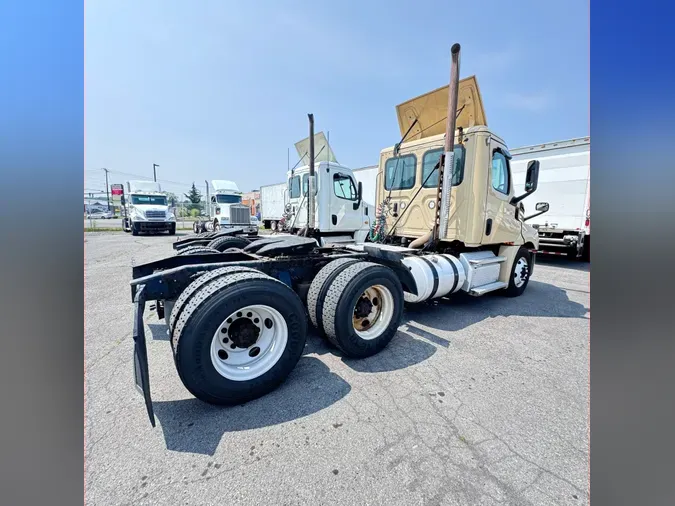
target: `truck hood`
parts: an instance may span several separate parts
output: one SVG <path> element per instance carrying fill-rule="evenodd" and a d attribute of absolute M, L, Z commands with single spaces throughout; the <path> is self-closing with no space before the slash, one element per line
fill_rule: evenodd
<path fill-rule="evenodd" d="M 337 163 L 335 156 L 330 147 L 328 141 L 323 132 L 320 132 L 314 135 L 315 155 L 315 163 L 317 164 L 322 161 L 334 163 Z M 301 162 L 297 165 L 299 166 L 309 164 L 309 136 L 294 144 Z"/>
<path fill-rule="evenodd" d="M 417 122 L 408 135 L 405 141 L 416 140 L 445 133 L 448 103 L 449 86 L 445 86 L 404 102 L 396 107 L 401 136 L 405 135 L 416 118 Z M 471 76 L 459 81 L 458 100 L 457 105 L 459 113 L 456 122 L 456 128 L 462 127 L 464 129 L 474 126 L 487 126 L 487 122 L 481 96 L 475 76 Z"/>

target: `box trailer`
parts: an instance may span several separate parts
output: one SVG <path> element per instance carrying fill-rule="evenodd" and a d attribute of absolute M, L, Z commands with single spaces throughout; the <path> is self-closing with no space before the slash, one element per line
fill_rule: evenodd
<path fill-rule="evenodd" d="M 357 182 L 362 182 L 363 192 L 362 200 L 371 206 L 375 206 L 377 183 L 378 166 L 376 165 L 352 170 Z"/>
<path fill-rule="evenodd" d="M 549 203 L 549 211 L 544 215 L 532 219 L 531 224 L 539 231 L 539 253 L 566 255 L 572 258 L 590 259 L 590 137 L 581 137 L 568 140 L 518 148 L 511 151 L 512 158 L 511 163 L 514 182 L 517 191 L 523 190 L 527 165 L 533 159 L 540 161 L 540 173 L 537 193 L 538 199 Z"/>
<path fill-rule="evenodd" d="M 276 230 L 277 224 L 284 214 L 286 199 L 287 182 L 262 186 L 261 185 L 260 192 L 261 221 L 266 229 L 271 229 Z"/>

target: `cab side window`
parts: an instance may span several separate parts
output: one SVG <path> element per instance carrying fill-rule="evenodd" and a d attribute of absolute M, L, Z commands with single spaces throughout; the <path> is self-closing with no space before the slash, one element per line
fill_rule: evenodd
<path fill-rule="evenodd" d="M 510 190 L 509 185 L 509 164 L 504 154 L 498 151 L 495 151 L 492 159 L 491 176 L 492 188 L 501 193 L 508 195 Z"/>
<path fill-rule="evenodd" d="M 333 175 L 334 193 L 338 198 L 350 200 L 357 200 L 357 191 L 353 181 L 348 175 L 337 173 Z"/>

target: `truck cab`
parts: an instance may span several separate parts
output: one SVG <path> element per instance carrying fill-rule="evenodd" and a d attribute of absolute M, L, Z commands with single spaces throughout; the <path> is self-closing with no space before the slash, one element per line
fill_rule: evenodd
<path fill-rule="evenodd" d="M 124 200 L 124 208 L 123 229 L 137 236 L 141 232 L 159 232 L 166 231 L 171 235 L 175 234 L 176 226 L 176 220 L 174 212 L 170 209 L 167 195 L 162 191 L 159 183 L 152 181 L 126 181 L 127 194 Z"/>
<path fill-rule="evenodd" d="M 357 182 L 351 169 L 336 163 L 321 161 L 315 165 L 315 195 L 316 199 L 315 222 L 322 244 L 345 242 L 364 243 L 370 229 L 371 218 L 374 214 L 374 207 L 366 203 L 362 197 L 362 185 Z M 288 173 L 288 202 L 292 216 L 288 227 L 290 231 L 296 231 L 306 226 L 308 217 L 307 198 L 309 187 L 309 167 L 305 166 Z"/>
<path fill-rule="evenodd" d="M 209 203 L 208 214 L 215 230 L 228 227 L 242 227 L 246 233 L 255 233 L 259 228 L 251 223 L 250 207 L 242 204 L 242 193 L 234 182 L 226 180 L 212 180 L 213 193 L 209 196 Z"/>
<path fill-rule="evenodd" d="M 535 190 L 538 172 L 534 168 L 526 175 L 525 194 L 517 196 L 510 162 L 511 156 L 504 140 L 488 128 L 477 83 L 474 76 L 459 81 L 457 127 L 455 136 L 453 172 L 447 230 L 441 232 L 439 239 L 442 243 L 462 248 L 480 248 L 503 245 L 524 246 L 531 250 L 538 248 L 538 235 L 536 230 L 526 223 L 521 200 Z M 437 165 L 444 149 L 448 86 L 438 89 L 397 106 L 397 112 L 402 137 L 410 130 L 404 143 L 384 149 L 380 153 L 376 202 L 381 203 L 387 201 L 386 232 L 404 245 L 429 233 L 436 218 L 438 171 Z"/>
<path fill-rule="evenodd" d="M 351 169 L 338 163 L 323 132 L 314 135 L 315 163 L 315 184 L 314 188 L 315 206 L 314 224 L 321 245 L 341 243 L 364 243 L 370 230 L 371 218 L 374 214 L 374 207 L 364 201 L 362 185 L 358 182 Z M 308 224 L 309 158 L 309 136 L 295 144 L 301 162 L 307 162 L 303 166 L 287 172 L 286 208 L 290 217 L 284 227 L 293 234 Z"/>

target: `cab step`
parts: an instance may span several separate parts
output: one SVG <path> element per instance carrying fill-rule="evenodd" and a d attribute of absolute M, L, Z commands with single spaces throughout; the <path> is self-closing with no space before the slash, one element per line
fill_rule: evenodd
<path fill-rule="evenodd" d="M 469 259 L 469 263 L 472 267 L 476 267 L 486 265 L 504 262 L 507 258 L 504 256 L 488 256 L 490 257 L 483 258 Z"/>
<path fill-rule="evenodd" d="M 469 292 L 469 294 L 475 296 L 480 296 L 490 292 L 505 288 L 508 286 L 508 283 L 499 281 L 497 281 L 473 288 Z"/>

